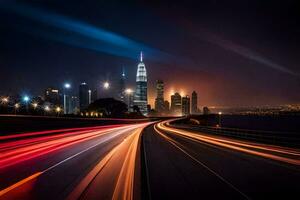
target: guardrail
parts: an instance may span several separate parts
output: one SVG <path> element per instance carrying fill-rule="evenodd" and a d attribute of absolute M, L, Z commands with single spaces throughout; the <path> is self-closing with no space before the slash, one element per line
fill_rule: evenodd
<path fill-rule="evenodd" d="M 235 138 L 248 140 L 253 141 L 266 143 L 271 144 L 288 146 L 289 147 L 295 147 L 300 148 L 300 133 L 292 132 L 281 132 L 271 131 L 255 130 L 241 129 L 233 128 L 213 127 L 209 126 L 189 125 L 181 125 L 174 123 L 173 122 L 170 126 L 183 129 L 196 131 L 223 136 L 227 136 Z"/>

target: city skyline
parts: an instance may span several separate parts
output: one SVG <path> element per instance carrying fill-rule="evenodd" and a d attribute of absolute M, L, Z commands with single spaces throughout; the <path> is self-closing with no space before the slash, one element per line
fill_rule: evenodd
<path fill-rule="evenodd" d="M 121 68 L 125 65 L 129 80 L 135 78 L 136 55 L 142 50 L 147 56 L 147 64 L 152 67 L 148 70 L 151 75 L 148 81 L 148 85 L 155 85 L 156 79 L 162 79 L 168 83 L 165 88 L 166 94 L 170 95 L 172 91 L 181 91 L 182 95 L 191 94 L 194 89 L 201 93 L 201 105 L 220 106 L 275 105 L 300 102 L 300 94 L 293 92 L 299 87 L 298 60 L 294 52 L 298 52 L 298 40 L 295 36 L 295 19 L 286 13 L 293 13 L 298 16 L 293 2 L 281 4 L 275 1 L 270 9 L 269 4 L 254 1 L 245 7 L 236 2 L 223 3 L 217 2 L 192 4 L 184 3 L 180 4 L 172 3 L 170 8 L 164 3 L 157 5 L 153 3 L 138 3 L 118 4 L 110 3 L 86 4 L 83 9 L 77 1 L 67 7 L 61 7 L 59 1 L 32 2 L 27 3 L 9 3 L 1 5 L 1 16 L 3 28 L 1 32 L 1 78 L 3 82 L 0 88 L 0 93 L 25 93 L 38 94 L 52 82 L 58 88 L 62 82 L 68 81 L 76 84 L 85 81 L 90 85 L 95 85 L 109 79 L 116 79 L 113 75 L 120 72 Z M 149 102 L 154 106 L 155 88 L 149 88 Z M 241 23 L 231 16 L 231 8 L 239 14 Z M 160 10 L 169 9 L 169 16 L 165 16 Z M 126 14 L 135 12 L 141 17 L 137 18 L 132 14 Z M 259 6 L 264 12 L 255 12 Z M 259 22 L 258 26 L 263 28 L 257 30 L 255 22 Z M 188 85 L 195 85 L 196 88 L 190 89 Z M 64 37 L 70 33 L 74 38 Z M 99 35 L 93 35 L 92 30 L 96 31 Z M 114 23 L 106 23 L 112 18 Z M 34 70 L 39 76 L 32 75 Z M 223 21 L 214 21 L 219 17 Z M 276 19 L 276 23 L 268 22 Z M 110 12 L 113 8 L 117 12 Z M 185 16 L 184 20 L 179 16 Z M 63 28 L 62 24 L 68 24 Z"/>
<path fill-rule="evenodd" d="M 211 200 L 270 199 L 294 199 L 300 195 L 300 92 L 300 69 L 299 4 L 297 0 L 249 1 L 232 0 L 140 1 L 114 0 L 105 1 L 59 0 L 20 0 L 16 1 L 0 1 L 0 81 L 0 199 L 33 200 L 77 199 L 148 200 L 182 200 L 207 199 Z"/>

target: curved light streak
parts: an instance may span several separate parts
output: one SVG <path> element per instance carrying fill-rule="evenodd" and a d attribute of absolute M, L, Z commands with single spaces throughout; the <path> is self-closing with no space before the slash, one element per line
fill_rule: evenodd
<path fill-rule="evenodd" d="M 213 136 L 209 136 L 199 133 L 194 133 L 189 131 L 178 129 L 171 127 L 169 123 L 174 120 L 170 120 L 156 124 L 156 127 L 160 130 L 175 134 L 179 136 L 187 138 L 199 142 L 203 142 L 214 145 L 246 153 L 274 160 L 291 164 L 296 165 L 300 165 L 300 151 L 296 149 L 291 149 L 278 146 L 274 146 L 257 143 L 243 141 L 222 137 Z"/>

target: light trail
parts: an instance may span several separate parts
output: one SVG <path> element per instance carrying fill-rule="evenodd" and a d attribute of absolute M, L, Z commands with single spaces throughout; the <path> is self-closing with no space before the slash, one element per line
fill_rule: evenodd
<path fill-rule="evenodd" d="M 299 154 L 300 156 L 300 151 L 296 149 L 291 150 L 291 149 L 278 146 L 274 146 L 257 143 L 242 141 L 237 140 L 228 138 L 213 136 L 209 136 L 199 133 L 194 133 L 189 131 L 173 128 L 168 124 L 173 120 L 167 120 L 169 121 L 162 122 L 155 125 L 157 129 L 178 135 L 179 136 L 194 140 L 199 142 L 199 141 L 230 149 L 250 154 L 270 159 L 291 164 L 296 165 L 300 165 L 300 161 Z"/>
<path fill-rule="evenodd" d="M 29 181 L 36 178 L 42 174 L 42 172 L 38 172 L 28 177 L 23 179 L 12 185 L 0 191 L 0 197 L 5 194 L 18 187 L 26 183 L 26 182 L 30 182 Z"/>
<path fill-rule="evenodd" d="M 70 128 L 54 130 L 41 131 L 33 132 L 26 133 L 12 134 L 5 136 L 0 136 L 0 141 L 12 139 L 19 139 L 25 137 L 33 137 L 40 136 L 48 134 L 59 133 L 79 131 L 90 130 L 95 130 L 105 128 L 110 128 L 122 126 L 123 125 L 107 125 L 103 126 L 86 127 L 78 128 Z"/>
<path fill-rule="evenodd" d="M 81 181 L 71 193 L 68 197 L 67 200 L 78 199 L 88 199 L 87 195 L 92 187 L 94 183 L 97 178 L 103 180 L 105 174 L 108 171 L 110 171 L 109 166 L 118 166 L 119 170 L 117 179 L 114 185 L 113 195 L 111 193 L 111 199 L 121 199 L 125 200 L 133 199 L 133 193 L 134 179 L 136 159 L 138 147 L 140 136 L 142 131 L 145 126 L 149 125 L 149 123 L 137 128 L 118 145 L 109 152 Z M 103 172 L 105 168 L 107 171 Z"/>
<path fill-rule="evenodd" d="M 138 144 L 139 139 L 142 129 L 150 123 L 144 123 L 142 124 L 128 125 L 124 127 L 106 128 L 98 131 L 94 130 L 90 132 L 82 133 L 84 134 L 67 135 L 67 138 L 60 138 L 57 140 L 49 141 L 54 143 L 61 142 L 58 147 L 64 148 L 68 146 L 73 144 L 77 144 L 101 136 L 102 138 L 100 141 L 77 153 L 62 160 L 42 171 L 38 171 L 31 175 L 0 191 L 0 197 L 29 182 L 45 173 L 78 156 L 102 144 L 114 139 L 118 136 L 129 132 L 130 134 L 119 144 L 110 151 L 89 173 L 80 183 L 76 188 L 70 195 L 71 199 L 74 199 L 75 196 L 79 197 L 92 181 L 95 177 L 112 157 L 112 156 L 121 152 L 127 152 L 123 162 L 118 162 L 119 164 L 123 164 L 119 176 L 114 194 L 112 194 L 118 198 L 123 197 L 127 199 L 127 197 L 133 197 L 133 190 L 134 170 L 136 155 Z M 28 152 L 35 154 L 32 158 L 29 155 L 29 159 L 33 158 L 37 156 L 35 151 L 41 149 L 38 147 Z M 45 148 L 40 155 L 42 155 L 46 154 L 50 152 L 47 148 L 48 143 Z M 42 141 L 44 142 L 32 145 L 34 146 L 43 144 L 48 142 Z M 70 145 L 68 142 L 66 145 L 64 140 L 70 140 Z M 59 149 L 54 146 L 53 151 Z M 4 161 L 0 159 L 0 163 Z M 4 167 L 10 166 L 9 164 Z M 4 156 L 1 153 L 0 156 Z M 18 164 L 16 162 L 12 164 Z M 0 168 L 4 166 L 0 165 Z"/>
<path fill-rule="evenodd" d="M 93 129 L 93 127 L 91 131 L 83 132 L 78 132 L 74 136 L 72 132 L 68 132 L 64 134 L 61 134 L 57 139 L 57 136 L 50 137 L 46 137 L 38 140 L 37 144 L 37 139 L 33 138 L 34 139 L 30 139 L 23 141 L 27 144 L 24 146 L 18 144 L 21 146 L 15 146 L 15 148 L 1 150 L 0 146 L 0 169 L 31 159 L 36 157 L 50 153 L 54 151 L 68 147 L 72 145 L 87 141 L 120 129 L 122 129 L 125 127 L 113 127 L 111 128 L 106 128 L 98 130 Z M 128 126 L 133 126 L 132 124 Z"/>

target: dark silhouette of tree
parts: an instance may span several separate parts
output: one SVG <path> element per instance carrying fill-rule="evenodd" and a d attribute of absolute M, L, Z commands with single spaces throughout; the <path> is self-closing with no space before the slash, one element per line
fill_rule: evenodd
<path fill-rule="evenodd" d="M 99 99 L 90 104 L 87 109 L 88 112 L 96 112 L 103 113 L 103 115 L 104 117 L 121 118 L 126 116 L 127 110 L 127 106 L 124 102 L 116 100 L 112 98 L 102 98 L 104 99 Z"/>

